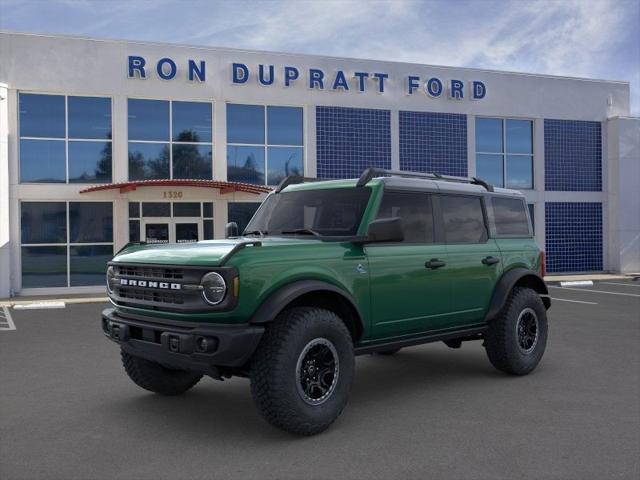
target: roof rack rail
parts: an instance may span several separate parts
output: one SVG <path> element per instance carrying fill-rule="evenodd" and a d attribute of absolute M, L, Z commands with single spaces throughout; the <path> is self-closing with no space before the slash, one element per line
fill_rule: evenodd
<path fill-rule="evenodd" d="M 404 171 L 373 168 L 367 168 L 362 174 L 358 180 L 356 186 L 361 187 L 365 186 L 371 180 L 376 177 L 384 177 L 393 176 L 411 178 L 420 178 L 452 182 L 473 184 L 483 186 L 488 192 L 493 192 L 494 190 L 493 186 L 483 180 L 476 177 L 466 178 L 468 177 L 461 177 L 442 175 L 435 173 L 427 173 Z"/>
<path fill-rule="evenodd" d="M 322 179 L 314 178 L 310 177 L 306 177 L 295 175 L 289 175 L 282 180 L 275 189 L 275 193 L 279 193 L 285 188 L 290 185 L 304 183 L 309 182 L 313 182 L 322 181 Z"/>

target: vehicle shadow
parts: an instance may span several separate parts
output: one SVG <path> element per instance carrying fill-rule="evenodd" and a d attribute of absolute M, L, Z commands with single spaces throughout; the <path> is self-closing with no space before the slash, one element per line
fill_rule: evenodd
<path fill-rule="evenodd" d="M 259 415 L 253 403 L 248 380 L 236 378 L 221 383 L 205 378 L 194 389 L 181 396 L 165 397 L 142 391 L 133 386 L 103 406 L 102 413 L 110 416 L 110 421 L 126 422 L 129 428 L 156 431 L 160 434 L 168 430 L 193 443 L 206 441 L 212 444 L 241 440 L 261 443 L 265 441 L 287 442 L 300 438 L 280 431 L 267 424 Z M 440 349 L 419 347 L 404 350 L 393 356 L 366 355 L 357 359 L 355 380 L 348 406 L 349 428 L 357 428 L 358 419 L 369 419 L 401 401 L 418 396 L 422 398 L 438 397 L 438 392 L 454 387 L 458 383 L 473 381 L 480 383 L 486 382 L 488 377 L 498 380 L 503 376 L 492 368 L 483 352 L 477 349 L 469 352 Z"/>

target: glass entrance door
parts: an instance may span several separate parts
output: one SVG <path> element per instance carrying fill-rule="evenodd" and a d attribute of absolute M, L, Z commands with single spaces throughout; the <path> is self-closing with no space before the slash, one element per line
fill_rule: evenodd
<path fill-rule="evenodd" d="M 174 234 L 175 243 L 193 243 L 202 240 L 202 219 L 182 219 L 175 221 L 173 226 Z"/>
<path fill-rule="evenodd" d="M 159 221 L 159 219 L 155 219 L 148 222 L 144 222 L 143 227 L 143 234 L 144 238 L 142 240 L 147 243 L 152 243 L 156 244 L 161 243 L 170 243 L 170 221 Z"/>
<path fill-rule="evenodd" d="M 166 243 L 192 243 L 203 239 L 203 223 L 201 218 L 182 218 L 178 219 L 172 218 L 155 218 L 151 219 L 142 219 L 142 232 L 143 238 L 140 239 L 147 243 L 159 244 Z"/>

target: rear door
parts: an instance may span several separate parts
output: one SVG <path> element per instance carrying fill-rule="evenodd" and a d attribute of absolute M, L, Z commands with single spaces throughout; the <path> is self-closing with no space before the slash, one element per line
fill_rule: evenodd
<path fill-rule="evenodd" d="M 450 287 L 449 278 L 446 273 L 448 267 L 445 245 L 436 243 L 433 210 L 433 195 L 423 192 L 385 191 L 377 218 L 401 217 L 405 237 L 404 242 L 390 243 L 366 244 L 365 251 L 369 261 L 373 334 L 375 338 L 398 336 L 438 329 L 448 322 L 447 318 L 450 308 Z M 430 261 L 432 268 L 426 266 Z"/>
<path fill-rule="evenodd" d="M 482 195 L 442 194 L 439 198 L 439 206 L 440 218 L 445 239 L 448 260 L 447 271 L 452 287 L 452 321 L 450 326 L 459 326 L 483 322 L 496 283 L 502 272 L 502 262 L 501 255 L 495 240 L 489 237 L 483 199 Z"/>

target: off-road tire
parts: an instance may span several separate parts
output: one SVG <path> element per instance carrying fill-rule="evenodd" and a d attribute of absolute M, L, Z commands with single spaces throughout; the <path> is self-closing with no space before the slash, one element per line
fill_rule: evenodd
<path fill-rule="evenodd" d="M 281 312 L 272 324 L 268 325 L 251 362 L 250 375 L 252 396 L 260 413 L 271 424 L 288 432 L 300 435 L 314 435 L 327 429 L 341 413 L 347 402 L 352 383 L 355 364 L 352 336 L 342 321 L 334 312 L 314 307 L 297 307 Z M 311 405 L 303 397 L 298 369 L 298 363 L 307 358 L 303 355 L 310 342 L 327 340 L 332 345 L 337 356 L 337 371 L 335 383 L 331 382 L 332 387 L 320 404 Z"/>
<path fill-rule="evenodd" d="M 197 373 L 170 369 L 163 366 L 157 363 L 131 355 L 121 350 L 122 363 L 127 374 L 132 381 L 142 388 L 158 394 L 171 396 L 182 394 L 197 384 L 203 375 Z"/>
<path fill-rule="evenodd" d="M 526 375 L 536 368 L 542 357 L 545 350 L 548 333 L 548 326 L 545 307 L 538 293 L 528 288 L 515 287 L 511 293 L 505 305 L 498 316 L 490 322 L 488 330 L 485 336 L 485 347 L 489 360 L 495 368 L 504 372 L 515 375 Z M 520 314 L 531 314 L 532 311 L 537 318 L 536 339 L 529 352 L 525 352 L 519 343 L 519 339 L 517 330 Z"/>
<path fill-rule="evenodd" d="M 389 356 L 394 355 L 400 351 L 402 349 L 400 348 L 392 348 L 394 349 L 390 349 L 376 352 L 377 355 Z"/>

